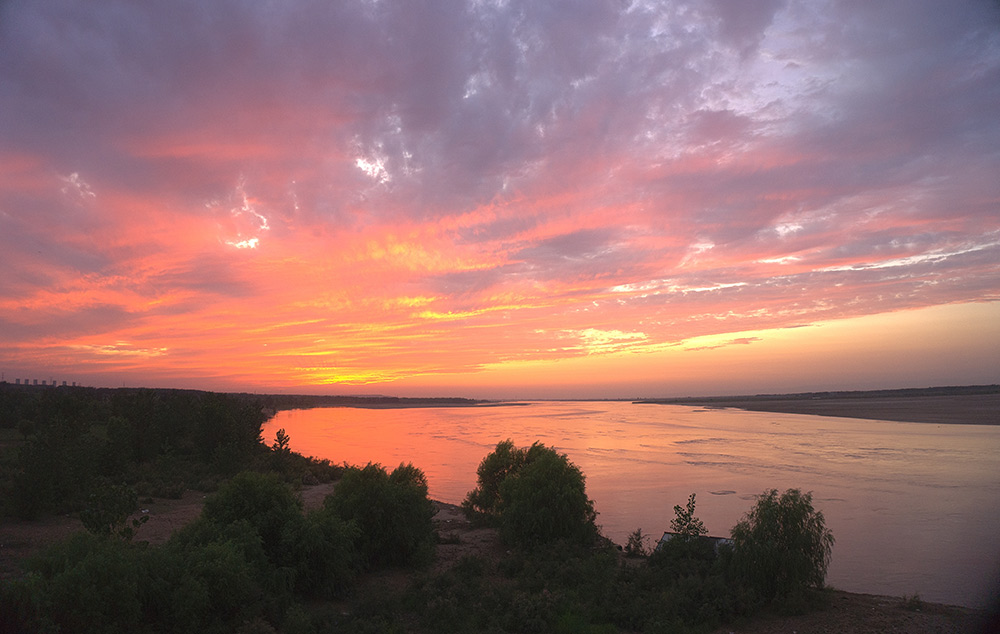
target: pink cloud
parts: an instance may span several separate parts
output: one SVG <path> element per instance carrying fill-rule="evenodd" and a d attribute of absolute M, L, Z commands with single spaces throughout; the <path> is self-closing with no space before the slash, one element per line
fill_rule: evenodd
<path fill-rule="evenodd" d="M 8 106 L 0 130 L 0 330 L 0 360 L 18 367 L 92 367 L 94 372 L 141 372 L 158 380 L 270 381 L 276 384 L 359 383 L 478 372 L 504 362 L 652 353 L 688 340 L 950 304 L 995 301 L 1000 259 L 995 110 L 1000 63 L 989 27 L 996 8 L 965 2 L 944 11 L 930 1 L 891 19 L 878 8 L 846 3 L 767 3 L 747 10 L 707 1 L 684 10 L 643 3 L 578 11 L 531 4 L 469 5 L 459 12 L 434 5 L 192 4 L 179 11 L 62 1 L 8 7 L 0 31 L 0 96 Z M 755 342 L 760 335 L 732 336 L 727 342 Z"/>

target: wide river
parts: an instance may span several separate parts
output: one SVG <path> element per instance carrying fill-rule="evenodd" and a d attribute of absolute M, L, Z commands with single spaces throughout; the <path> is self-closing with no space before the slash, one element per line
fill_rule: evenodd
<path fill-rule="evenodd" d="M 636 527 L 657 538 L 669 527 L 675 503 L 683 505 L 690 493 L 696 493 L 696 512 L 712 535 L 726 536 L 763 490 L 795 488 L 812 492 L 814 506 L 823 512 L 836 541 L 826 583 L 846 591 L 899 596 L 918 594 L 924 600 L 976 607 L 985 606 L 1000 584 L 1000 426 L 907 423 L 619 402 L 534 402 L 526 405 L 466 408 L 369 409 L 337 408 L 281 411 L 264 426 L 264 437 L 270 445 L 278 428 L 287 430 L 292 450 L 340 463 L 357 464 L 372 462 L 391 468 L 408 461 L 426 472 L 432 499 L 459 504 L 476 483 L 476 467 L 497 442 L 509 438 L 521 447 L 539 441 L 564 453 L 585 473 L 588 495 L 595 500 L 601 532 L 621 545 Z"/>

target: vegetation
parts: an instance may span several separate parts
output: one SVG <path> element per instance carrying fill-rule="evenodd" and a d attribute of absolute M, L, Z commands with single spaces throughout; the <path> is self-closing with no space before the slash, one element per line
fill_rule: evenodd
<path fill-rule="evenodd" d="M 15 483 L 28 483 L 28 472 L 41 478 L 33 513 L 78 512 L 87 530 L 55 545 L 25 564 L 21 576 L 0 581 L 0 631 L 65 632 L 405 632 L 702 632 L 771 604 L 794 607 L 823 583 L 833 541 L 808 493 L 766 491 L 733 531 L 731 549 L 705 537 L 705 527 L 695 514 L 695 495 L 675 507 L 671 530 L 681 536 L 650 551 L 641 529 L 634 532 L 625 548 L 628 558 L 598 533 L 583 474 L 566 456 L 538 443 L 522 449 L 509 440 L 499 443 L 479 465 L 477 484 L 463 505 L 470 517 L 498 528 L 508 550 L 498 557 L 466 556 L 445 571 L 430 570 L 436 540 L 424 472 L 406 463 L 389 472 L 381 466 L 339 467 L 294 453 L 284 432 L 268 447 L 260 440 L 261 413 L 251 397 L 168 391 L 80 391 L 26 390 L 10 399 L 3 392 L 3 492 L 17 496 Z M 199 483 L 212 490 L 199 517 L 159 547 L 141 542 L 141 524 L 132 523 L 137 497 L 158 489 L 168 493 Z M 294 488 L 301 482 L 341 477 L 321 507 L 306 512 Z M 382 584 L 379 570 L 405 568 L 409 584 Z M 7 513 L 23 513 L 31 502 L 26 495 L 4 507 Z"/>
<path fill-rule="evenodd" d="M 834 541 L 831 531 L 825 527 L 823 514 L 813 508 L 811 493 L 803 493 L 796 489 L 790 489 L 779 495 L 777 490 L 765 491 L 758 499 L 755 505 L 732 530 L 733 548 L 732 567 L 734 574 L 753 601 L 768 602 L 778 599 L 800 599 L 809 588 L 821 588 L 824 583 Z"/>
<path fill-rule="evenodd" d="M 325 508 L 346 522 L 352 522 L 357 528 L 359 553 L 366 567 L 417 565 L 430 562 L 435 541 L 432 519 L 434 512 L 432 504 L 427 496 L 427 483 L 423 472 L 409 464 L 400 466 L 390 473 L 378 465 L 370 464 L 363 468 L 350 468 L 345 472 L 334 493 L 325 500 Z"/>
<path fill-rule="evenodd" d="M 499 527 L 502 536 L 507 543 L 520 546 L 536 546 L 562 540 L 583 545 L 591 544 L 598 536 L 593 502 L 586 495 L 584 474 L 564 455 L 537 442 L 527 449 L 515 447 L 511 440 L 499 442 L 493 452 L 485 457 L 477 470 L 478 487 L 468 494 L 463 506 L 470 518 L 485 521 Z"/>
<path fill-rule="evenodd" d="M 692 493 L 689 497 L 687 504 L 683 508 L 679 505 L 674 506 L 675 517 L 671 522 L 670 526 L 672 532 L 681 537 L 688 538 L 696 538 L 708 533 L 702 521 L 694 515 L 696 494 Z"/>

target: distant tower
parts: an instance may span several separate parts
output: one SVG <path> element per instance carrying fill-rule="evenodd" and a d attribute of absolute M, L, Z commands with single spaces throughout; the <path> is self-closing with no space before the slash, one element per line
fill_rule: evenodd
<path fill-rule="evenodd" d="M 20 384 L 20 379 L 18 378 L 16 379 L 15 380 L 15 384 L 18 385 Z"/>
<path fill-rule="evenodd" d="M 38 385 L 38 381 L 39 380 L 35 379 L 33 380 L 33 384 L 37 386 Z M 44 382 L 43 383 L 44 385 Z"/>

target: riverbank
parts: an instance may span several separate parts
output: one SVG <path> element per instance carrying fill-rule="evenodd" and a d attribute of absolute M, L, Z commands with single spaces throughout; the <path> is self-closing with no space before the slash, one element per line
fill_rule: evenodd
<path fill-rule="evenodd" d="M 918 599 L 858 594 L 829 590 L 824 606 L 806 614 L 791 616 L 764 613 L 744 622 L 733 623 L 719 629 L 715 633 L 774 634 L 781 632 L 840 632 L 904 634 L 984 632 L 986 614 L 979 610 L 923 602 Z M 505 550 L 494 530 L 469 524 L 458 505 L 435 502 L 435 526 L 440 537 L 431 571 L 440 575 L 469 557 L 495 562 L 504 557 Z M 20 561 L 52 543 L 82 529 L 79 519 L 72 516 L 54 516 L 38 521 L 0 524 L 0 569 L 5 577 L 17 574 Z M 135 539 L 153 544 L 163 544 L 173 532 L 199 516 L 206 495 L 187 490 L 179 499 L 155 499 L 144 504 L 142 514 L 149 518 Z M 388 588 L 403 592 L 427 572 L 388 571 L 361 580 L 357 596 L 363 597 L 365 586 L 383 593 Z M 317 508 L 333 489 L 334 483 L 302 487 L 300 494 L 305 508 Z M 352 606 L 345 604 L 342 609 L 351 610 Z"/>
<path fill-rule="evenodd" d="M 918 423 L 1000 425 L 1000 392 L 984 393 L 938 393 L 915 390 L 906 395 L 898 392 L 834 393 L 792 395 L 772 395 L 642 400 L 640 404 L 667 404 L 711 408 L 734 408 L 743 410 Z"/>

